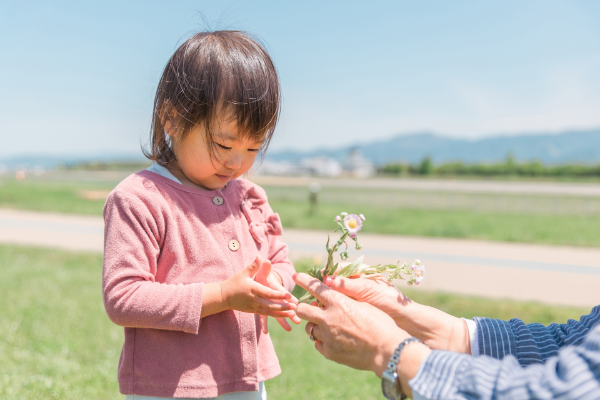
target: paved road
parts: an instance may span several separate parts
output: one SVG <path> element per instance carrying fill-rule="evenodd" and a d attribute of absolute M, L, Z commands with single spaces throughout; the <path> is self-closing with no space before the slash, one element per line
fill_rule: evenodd
<path fill-rule="evenodd" d="M 600 303 L 600 249 L 477 241 L 467 240 L 364 234 L 359 237 L 365 248 L 359 252 L 351 251 L 351 256 L 365 254 L 365 263 L 374 264 L 420 259 L 427 267 L 427 277 L 419 288 L 423 290 L 436 290 L 489 297 L 539 301 L 546 303 L 589 307 Z M 103 248 L 103 222 L 101 218 L 81 216 L 0 209 L 0 242 L 63 248 L 67 250 L 101 252 Z M 287 229 L 283 237 L 290 246 L 290 258 L 308 257 L 324 259 L 326 232 Z"/>
<path fill-rule="evenodd" d="M 586 197 L 600 197 L 600 183 L 572 183 L 550 182 L 523 182 L 470 180 L 410 179 L 386 179 L 382 178 L 364 179 L 338 179 L 295 177 L 250 176 L 250 179 L 260 185 L 267 186 L 299 186 L 306 187 L 313 182 L 317 182 L 324 187 L 339 187 L 348 188 L 357 187 L 365 189 L 385 189 L 463 193 L 514 194 L 521 194 L 555 196 Z"/>

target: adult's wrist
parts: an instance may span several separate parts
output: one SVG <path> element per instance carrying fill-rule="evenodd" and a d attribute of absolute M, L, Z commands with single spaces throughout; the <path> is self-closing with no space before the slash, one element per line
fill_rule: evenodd
<path fill-rule="evenodd" d="M 463 320 L 432 307 L 422 305 L 418 303 L 410 301 L 403 306 L 400 302 L 395 308 L 395 314 L 392 316 L 397 324 L 399 326 L 411 335 L 420 339 L 425 343 L 432 348 L 470 354 L 470 340 L 467 327 Z"/>
<path fill-rule="evenodd" d="M 406 395 L 412 398 L 412 389 L 408 383 L 412 379 L 416 376 L 423 361 L 431 352 L 430 348 L 423 344 L 418 342 L 413 342 L 406 346 L 400 355 L 400 359 L 398 363 L 397 371 L 400 389 Z"/>
<path fill-rule="evenodd" d="M 379 345 L 373 361 L 372 371 L 380 378 L 387 367 L 391 357 L 399 343 L 410 336 L 400 329 L 382 339 L 378 344 Z"/>

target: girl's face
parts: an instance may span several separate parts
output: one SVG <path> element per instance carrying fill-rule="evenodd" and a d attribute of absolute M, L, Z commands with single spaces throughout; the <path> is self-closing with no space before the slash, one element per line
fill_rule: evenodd
<path fill-rule="evenodd" d="M 173 140 L 173 150 L 177 159 L 176 163 L 181 171 L 170 170 L 184 185 L 191 186 L 196 185 L 210 190 L 221 189 L 230 181 L 246 173 L 252 166 L 263 142 L 241 137 L 236 122 L 219 121 L 213 134 L 213 143 L 206 143 L 203 127 L 198 127 L 192 131 L 182 140 Z M 209 146 L 213 146 L 214 158 L 210 156 Z"/>

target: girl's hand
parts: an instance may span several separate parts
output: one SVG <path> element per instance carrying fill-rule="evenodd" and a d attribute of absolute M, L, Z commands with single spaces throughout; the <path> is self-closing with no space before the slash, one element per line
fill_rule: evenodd
<path fill-rule="evenodd" d="M 257 257 L 253 263 L 225 281 L 221 283 L 221 290 L 222 300 L 227 308 L 240 311 L 281 318 L 291 318 L 295 316 L 294 310 L 298 307 L 295 303 L 291 302 L 292 295 L 286 291 L 275 290 L 255 281 L 254 277 L 260 269 L 262 262 L 261 258 Z"/>
<path fill-rule="evenodd" d="M 280 276 L 276 272 L 271 269 L 271 264 L 270 260 L 265 260 L 254 278 L 256 282 L 275 290 L 288 293 L 286 289 L 282 285 L 282 281 Z M 268 316 L 262 315 L 260 317 L 261 326 L 263 333 L 268 334 Z M 291 327 L 285 318 L 275 318 L 285 331 L 291 331 Z M 297 324 L 301 324 L 301 319 L 294 314 L 290 319 Z M 297 305 L 298 301 L 293 295 L 289 301 Z"/>

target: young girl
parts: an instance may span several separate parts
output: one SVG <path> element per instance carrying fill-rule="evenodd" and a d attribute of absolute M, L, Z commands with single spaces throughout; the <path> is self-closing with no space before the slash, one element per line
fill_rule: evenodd
<path fill-rule="evenodd" d="M 130 399 L 171 398 L 267 399 L 263 382 L 281 372 L 266 326 L 266 316 L 274 316 L 286 330 L 291 329 L 285 318 L 300 322 L 294 313 L 297 302 L 290 294 L 294 269 L 287 257 L 287 246 L 281 242 L 282 227 L 278 215 L 272 212 L 263 189 L 248 181 L 238 178 L 250 169 L 260 151 L 265 151 L 274 131 L 280 108 L 280 91 L 276 70 L 267 52 L 244 32 L 220 31 L 194 35 L 177 49 L 165 67 L 156 94 L 151 136 L 151 147 L 145 155 L 155 162 L 150 168 L 128 177 L 110 194 L 105 207 L 105 250 L 103 276 L 103 292 L 106 311 L 112 321 L 125 327 L 125 339 L 120 359 L 118 376 L 120 391 Z"/>

